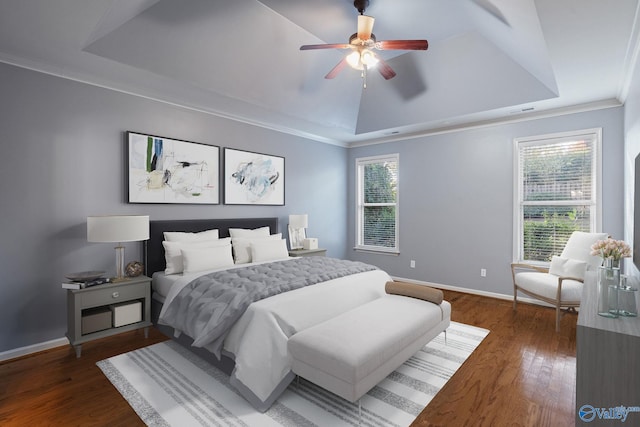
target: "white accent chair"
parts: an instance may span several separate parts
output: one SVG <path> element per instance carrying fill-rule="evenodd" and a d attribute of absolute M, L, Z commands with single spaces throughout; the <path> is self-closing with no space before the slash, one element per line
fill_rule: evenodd
<path fill-rule="evenodd" d="M 586 271 L 595 270 L 601 263 L 601 257 L 591 255 L 591 247 L 596 241 L 606 239 L 609 235 L 605 233 L 588 233 L 576 231 L 569 238 L 560 256 L 553 257 L 549 268 L 523 263 L 511 263 L 514 291 L 513 309 L 517 310 L 517 299 L 518 291 L 529 296 L 552 305 L 556 308 L 556 332 L 559 332 L 561 313 L 561 308 L 565 308 L 569 311 L 575 311 L 575 307 L 580 306 L 584 278 Z"/>

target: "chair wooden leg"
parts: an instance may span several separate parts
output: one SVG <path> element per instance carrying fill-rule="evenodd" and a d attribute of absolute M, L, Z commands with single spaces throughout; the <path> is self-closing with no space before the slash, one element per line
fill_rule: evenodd
<path fill-rule="evenodd" d="M 557 305 L 556 308 L 556 332 L 559 332 L 560 330 L 560 324 L 561 314 L 561 310 L 559 305 Z"/>
<path fill-rule="evenodd" d="M 515 285 L 514 286 L 514 293 L 513 306 L 513 310 L 516 311 L 517 307 L 517 289 Z"/>

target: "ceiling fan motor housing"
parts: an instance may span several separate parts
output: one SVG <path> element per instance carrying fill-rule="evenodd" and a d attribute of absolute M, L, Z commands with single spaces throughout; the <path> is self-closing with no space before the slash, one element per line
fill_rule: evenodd
<path fill-rule="evenodd" d="M 357 33 L 353 33 L 350 37 L 349 40 L 349 44 L 359 44 L 360 40 L 358 37 Z M 375 34 L 371 33 L 369 40 L 371 40 L 374 44 L 376 41 L 376 39 Z"/>

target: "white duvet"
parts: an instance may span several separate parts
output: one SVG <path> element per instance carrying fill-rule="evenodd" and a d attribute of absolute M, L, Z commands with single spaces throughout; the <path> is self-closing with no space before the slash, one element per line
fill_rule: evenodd
<path fill-rule="evenodd" d="M 287 340 L 296 333 L 384 295 L 385 283 L 391 279 L 387 273 L 380 270 L 376 270 L 339 278 L 277 295 L 252 303 L 233 327 L 224 343 L 223 351 L 235 360 L 235 367 L 230 381 L 257 409 L 264 411 L 271 405 L 293 377 L 291 373 L 291 359 L 287 351 Z M 197 275 L 185 275 L 176 280 L 166 297 L 163 309 L 160 314 L 160 323 L 168 324 L 163 322 L 164 307 Z"/>

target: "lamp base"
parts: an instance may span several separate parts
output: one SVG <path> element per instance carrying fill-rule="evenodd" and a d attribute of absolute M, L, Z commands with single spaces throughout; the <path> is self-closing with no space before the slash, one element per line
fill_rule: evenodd
<path fill-rule="evenodd" d="M 125 247 L 120 243 L 115 247 L 116 253 L 116 277 L 112 280 L 115 282 L 127 280 L 127 277 L 125 276 L 124 269 L 125 251 Z"/>

